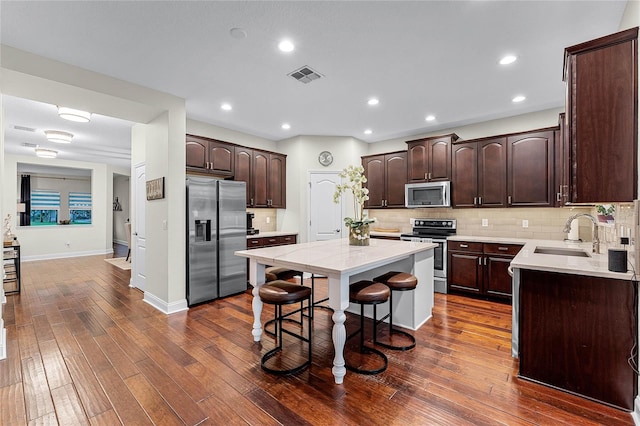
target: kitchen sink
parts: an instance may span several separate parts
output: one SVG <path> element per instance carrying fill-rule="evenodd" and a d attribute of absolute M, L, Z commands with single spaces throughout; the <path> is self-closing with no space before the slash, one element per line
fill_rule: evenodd
<path fill-rule="evenodd" d="M 591 255 L 585 251 L 581 249 L 576 249 L 556 247 L 539 247 L 539 246 L 535 248 L 534 253 L 539 254 L 559 255 L 563 256 L 586 257 L 591 257 Z"/>

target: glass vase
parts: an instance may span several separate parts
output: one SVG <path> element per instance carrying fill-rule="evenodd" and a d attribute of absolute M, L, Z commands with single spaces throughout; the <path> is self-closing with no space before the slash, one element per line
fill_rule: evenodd
<path fill-rule="evenodd" d="M 348 227 L 349 231 L 349 244 L 356 246 L 369 246 L 370 235 L 369 224 L 364 224 L 357 227 Z"/>

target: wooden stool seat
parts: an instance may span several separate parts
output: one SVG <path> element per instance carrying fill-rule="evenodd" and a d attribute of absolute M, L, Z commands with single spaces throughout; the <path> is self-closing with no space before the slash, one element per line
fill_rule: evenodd
<path fill-rule="evenodd" d="M 390 290 L 386 285 L 366 280 L 362 280 L 350 285 L 349 290 L 349 294 L 350 302 L 360 304 L 360 328 L 348 336 L 347 341 L 360 333 L 359 353 L 363 354 L 370 354 L 380 358 L 383 362 L 382 367 L 371 369 L 366 369 L 359 366 L 355 366 L 348 362 L 344 363 L 346 368 L 357 373 L 370 375 L 377 374 L 386 370 L 388 364 L 388 360 L 385 354 L 374 348 L 365 346 L 364 341 L 364 305 L 373 305 L 373 329 L 374 343 L 377 332 L 377 322 L 376 318 L 377 314 L 376 308 L 378 304 L 388 302 L 390 295 Z"/>
<path fill-rule="evenodd" d="M 390 271 L 373 279 L 375 282 L 382 283 L 391 290 L 389 300 L 389 313 L 377 321 L 382 323 L 388 316 L 389 320 L 389 342 L 380 342 L 376 333 L 374 336 L 374 343 L 387 348 L 395 350 L 408 350 L 414 348 L 416 345 L 415 337 L 406 332 L 393 327 L 393 291 L 413 291 L 417 286 L 418 282 L 417 277 L 411 274 L 403 272 Z M 405 336 L 410 343 L 406 345 L 395 345 L 391 343 L 394 334 Z"/>
<path fill-rule="evenodd" d="M 295 374 L 307 368 L 311 365 L 312 355 L 312 324 L 311 317 L 307 315 L 308 321 L 308 337 L 304 338 L 303 329 L 302 308 L 293 312 L 301 312 L 300 327 L 300 334 L 284 329 L 283 324 L 283 320 L 290 314 L 282 315 L 282 306 L 295 303 L 307 301 L 309 306 L 311 302 L 311 289 L 307 287 L 281 280 L 276 280 L 260 287 L 258 292 L 259 296 L 263 303 L 275 305 L 275 318 L 271 321 L 275 322 L 276 347 L 265 354 L 261 360 L 261 368 L 269 373 L 281 375 Z M 308 343 L 308 359 L 303 363 L 294 367 L 287 369 L 272 368 L 267 366 L 267 361 L 282 351 L 283 333 L 287 334 Z"/>
<path fill-rule="evenodd" d="M 302 284 L 302 277 L 303 275 L 301 271 L 292 270 L 287 268 L 271 266 L 265 269 L 265 274 L 268 275 L 275 276 L 277 280 L 284 280 L 286 281 L 294 277 L 299 276 Z"/>

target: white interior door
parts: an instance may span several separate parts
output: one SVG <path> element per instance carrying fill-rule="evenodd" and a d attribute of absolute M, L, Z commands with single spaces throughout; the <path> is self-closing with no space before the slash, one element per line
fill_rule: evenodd
<path fill-rule="evenodd" d="M 309 221 L 309 241 L 318 241 L 341 238 L 344 233 L 343 212 L 343 196 L 338 204 L 334 203 L 333 196 L 336 186 L 342 182 L 338 172 L 319 172 L 310 172 L 309 207 L 308 211 Z"/>
<path fill-rule="evenodd" d="M 145 230 L 146 194 L 146 184 L 145 163 L 135 167 L 134 192 L 135 217 L 133 222 L 134 226 L 134 230 L 132 238 L 134 248 L 133 252 L 131 285 L 143 291 L 145 290 L 146 274 L 146 234 Z"/>

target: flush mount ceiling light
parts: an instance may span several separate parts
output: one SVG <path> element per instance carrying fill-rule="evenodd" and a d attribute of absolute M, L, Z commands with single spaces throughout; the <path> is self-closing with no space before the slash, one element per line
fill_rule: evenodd
<path fill-rule="evenodd" d="M 372 106 L 377 105 L 379 104 L 379 100 L 376 98 L 370 98 L 367 103 Z"/>
<path fill-rule="evenodd" d="M 70 108 L 66 107 L 62 107 L 58 106 L 58 114 L 61 118 L 72 121 L 79 122 L 89 122 L 91 117 L 91 113 L 84 111 Z"/>
<path fill-rule="evenodd" d="M 372 130 L 370 129 L 366 129 L 364 132 L 365 135 L 370 135 L 372 134 Z"/>
<path fill-rule="evenodd" d="M 502 65 L 507 65 L 513 63 L 517 60 L 517 56 L 513 55 L 507 55 L 500 59 L 499 63 Z"/>
<path fill-rule="evenodd" d="M 286 123 L 283 123 L 281 126 L 281 128 L 285 130 L 289 130 L 291 128 L 290 124 Z"/>
<path fill-rule="evenodd" d="M 35 148 L 36 155 L 39 157 L 44 158 L 56 158 L 58 152 L 54 150 L 41 148 Z"/>
<path fill-rule="evenodd" d="M 227 103 L 223 103 L 221 106 L 221 109 L 227 111 L 228 111 L 232 110 L 232 106 L 231 105 Z"/>
<path fill-rule="evenodd" d="M 52 142 L 61 143 L 71 143 L 74 134 L 62 131 L 52 130 L 45 130 L 44 132 L 47 139 Z"/>
<path fill-rule="evenodd" d="M 523 102 L 526 98 L 525 96 L 521 95 L 516 95 L 512 100 L 512 102 L 516 103 Z"/>
<path fill-rule="evenodd" d="M 282 40 L 278 45 L 279 50 L 281 50 L 283 52 L 289 52 L 293 51 L 295 47 L 293 43 L 291 41 L 287 40 Z"/>
<path fill-rule="evenodd" d="M 433 115 L 430 115 L 426 116 L 425 120 L 429 122 L 432 121 L 434 121 L 436 117 Z"/>

